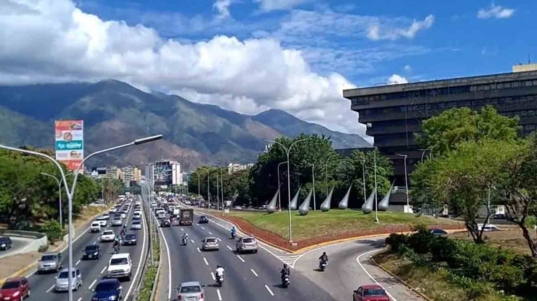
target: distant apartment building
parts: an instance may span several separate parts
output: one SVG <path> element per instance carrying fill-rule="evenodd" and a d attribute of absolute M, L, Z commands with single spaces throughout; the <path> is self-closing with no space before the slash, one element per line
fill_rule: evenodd
<path fill-rule="evenodd" d="M 138 168 L 134 166 L 129 166 L 121 168 L 123 176 L 122 180 L 126 187 L 130 187 L 132 183 L 136 182 L 140 182 L 141 178 L 141 170 Z"/>
<path fill-rule="evenodd" d="M 165 160 L 147 164 L 145 173 L 146 179 L 150 181 L 154 181 L 154 184 L 160 186 L 167 186 L 178 185 L 183 184 L 183 175 L 181 172 L 181 165 L 177 161 Z"/>
<path fill-rule="evenodd" d="M 236 172 L 241 170 L 245 170 L 250 168 L 254 165 L 252 164 L 245 164 L 229 163 L 228 168 L 228 174 L 230 175 Z"/>
<path fill-rule="evenodd" d="M 115 166 L 110 166 L 112 167 L 106 167 L 105 179 L 106 178 L 113 179 L 117 179 L 123 181 L 123 173 L 121 169 Z"/>
<path fill-rule="evenodd" d="M 478 110 L 487 105 L 493 105 L 501 115 L 512 117 L 519 116 L 523 136 L 537 129 L 537 64 L 513 66 L 513 73 L 496 74 L 440 80 L 352 89 L 343 91 L 344 97 L 350 100 L 352 110 L 359 113 L 359 122 L 367 126 L 367 135 L 374 137 L 374 145 L 379 151 L 388 156 L 393 162 L 396 185 L 404 187 L 404 162 L 402 157 L 397 155 L 407 155 L 408 173 L 412 172 L 414 166 L 426 153 L 415 143 L 414 134 L 420 132 L 422 121 L 451 108 L 469 107 L 474 110 Z"/>

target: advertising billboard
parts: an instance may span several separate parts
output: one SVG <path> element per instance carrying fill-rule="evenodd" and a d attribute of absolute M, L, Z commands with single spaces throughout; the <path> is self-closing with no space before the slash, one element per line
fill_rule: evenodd
<path fill-rule="evenodd" d="M 56 160 L 57 160 L 65 164 L 70 171 L 76 170 L 81 163 L 84 157 L 83 125 L 83 120 L 62 120 L 58 121 L 55 121 L 55 144 Z"/>
<path fill-rule="evenodd" d="M 163 161 L 159 162 L 154 163 L 154 184 L 157 185 L 164 185 L 168 186 L 173 184 L 173 163 L 168 161 Z"/>

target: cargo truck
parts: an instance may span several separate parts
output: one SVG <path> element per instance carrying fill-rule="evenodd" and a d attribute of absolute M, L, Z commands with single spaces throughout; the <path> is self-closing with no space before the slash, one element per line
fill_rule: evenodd
<path fill-rule="evenodd" d="M 193 209 L 180 209 L 179 217 L 179 221 L 180 225 L 192 225 L 193 223 L 194 218 Z"/>

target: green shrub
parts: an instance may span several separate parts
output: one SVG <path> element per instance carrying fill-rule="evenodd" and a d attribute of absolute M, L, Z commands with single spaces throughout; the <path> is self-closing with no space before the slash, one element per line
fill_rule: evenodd
<path fill-rule="evenodd" d="M 59 222 L 54 220 L 48 220 L 42 227 L 40 232 L 44 232 L 47 236 L 50 243 L 52 243 L 62 238 L 64 234 L 64 231 L 63 231 Z"/>
<path fill-rule="evenodd" d="M 450 262 L 457 252 L 457 247 L 453 240 L 451 240 L 445 237 L 435 237 L 430 243 L 430 249 L 433 262 Z"/>
<path fill-rule="evenodd" d="M 417 232 L 413 234 L 408 237 L 408 246 L 412 249 L 419 254 L 424 254 L 429 253 L 431 249 L 430 245 L 432 241 L 437 237 L 431 233 L 425 226 L 419 225 L 415 229 Z"/>
<path fill-rule="evenodd" d="M 385 241 L 386 245 L 389 245 L 392 251 L 395 252 L 400 252 L 400 250 L 402 246 L 407 244 L 408 240 L 408 236 L 407 235 L 391 233 L 389 237 L 387 237 Z"/>

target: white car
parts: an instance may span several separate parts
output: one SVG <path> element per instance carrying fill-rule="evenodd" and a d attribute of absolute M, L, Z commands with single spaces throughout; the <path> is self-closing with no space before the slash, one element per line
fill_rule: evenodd
<path fill-rule="evenodd" d="M 109 210 L 109 214 L 114 213 L 118 212 L 117 211 L 117 208 L 114 207 Z"/>
<path fill-rule="evenodd" d="M 101 222 L 99 221 L 94 221 L 90 226 L 90 231 L 93 233 L 102 231 L 101 230 Z"/>
<path fill-rule="evenodd" d="M 134 221 L 133 221 L 131 225 L 131 229 L 136 230 L 141 230 L 142 228 L 142 224 L 140 220 L 136 220 Z"/>
<path fill-rule="evenodd" d="M 103 242 L 110 242 L 115 240 L 115 236 L 116 236 L 114 231 L 112 230 L 106 230 L 101 234 L 100 241 Z"/>
<path fill-rule="evenodd" d="M 108 219 L 110 218 L 109 214 L 106 213 L 101 216 L 104 220 L 105 218 Z"/>
<path fill-rule="evenodd" d="M 114 254 L 111 258 L 108 265 L 107 272 L 107 276 L 110 278 L 126 278 L 126 280 L 130 282 L 132 270 L 132 262 L 129 253 L 120 253 L 118 254 Z"/>
<path fill-rule="evenodd" d="M 101 227 L 105 227 L 109 224 L 108 223 L 109 218 L 107 217 L 101 216 L 96 219 L 96 221 L 100 223 Z"/>
<path fill-rule="evenodd" d="M 114 218 L 112 221 L 112 226 L 122 226 L 122 224 L 123 222 L 121 218 Z"/>
<path fill-rule="evenodd" d="M 486 224 L 488 225 L 483 226 L 483 224 L 478 224 L 478 229 L 479 231 L 483 230 L 483 232 L 501 231 L 501 229 L 496 226 L 491 224 Z"/>
<path fill-rule="evenodd" d="M 141 214 L 139 213 L 134 213 L 132 218 L 133 220 L 137 220 L 141 219 Z"/>

